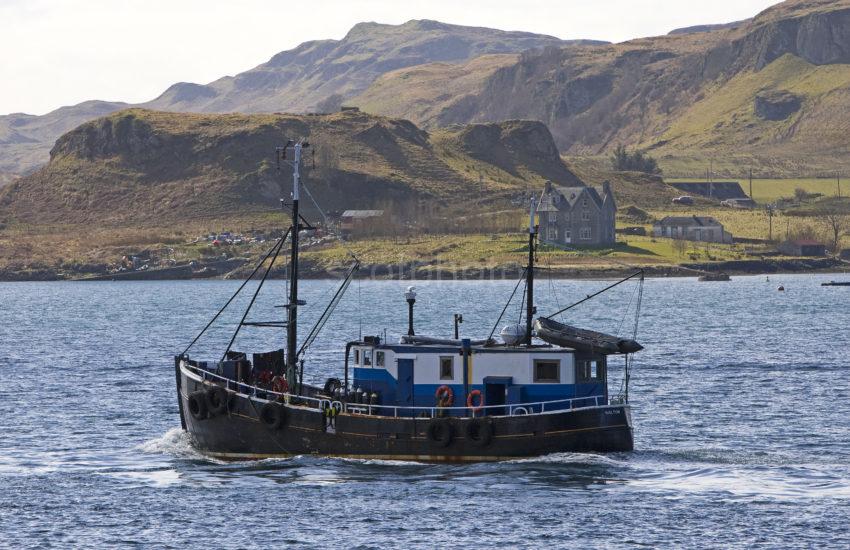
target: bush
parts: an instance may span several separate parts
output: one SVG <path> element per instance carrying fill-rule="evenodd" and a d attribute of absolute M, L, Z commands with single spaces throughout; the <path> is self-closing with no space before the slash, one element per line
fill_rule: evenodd
<path fill-rule="evenodd" d="M 662 171 L 658 166 L 656 160 L 644 152 L 639 150 L 629 152 L 623 145 L 618 145 L 615 149 L 611 156 L 611 160 L 613 168 L 618 171 L 637 171 L 645 173 L 659 175 Z"/>

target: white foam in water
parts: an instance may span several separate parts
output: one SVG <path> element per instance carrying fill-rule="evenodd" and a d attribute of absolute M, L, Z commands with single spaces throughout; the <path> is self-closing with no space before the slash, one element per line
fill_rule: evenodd
<path fill-rule="evenodd" d="M 165 454 L 180 458 L 212 460 L 195 449 L 192 444 L 191 435 L 180 428 L 172 428 L 158 438 L 146 441 L 137 447 L 141 451 L 146 453 Z"/>
<path fill-rule="evenodd" d="M 832 498 L 845 499 L 850 498 L 850 480 L 815 474 L 805 470 L 797 472 L 795 476 L 786 472 L 781 475 L 749 469 L 711 468 L 680 471 L 658 477 L 630 480 L 629 485 L 685 493 L 706 493 L 719 492 L 740 498 L 768 498 L 786 500 L 792 500 L 802 498 Z"/>
<path fill-rule="evenodd" d="M 596 465 L 624 466 L 627 462 L 617 460 L 606 455 L 587 453 L 575 453 L 565 452 L 563 453 L 554 453 L 537 457 L 533 457 L 514 459 L 506 462 L 515 464 L 528 463 L 557 464 L 573 464 Z"/>
<path fill-rule="evenodd" d="M 114 472 L 109 474 L 110 476 L 124 480 L 157 487 L 166 487 L 180 483 L 181 479 L 180 473 L 173 469 L 166 469 L 164 470 L 141 471 L 135 472 Z"/>

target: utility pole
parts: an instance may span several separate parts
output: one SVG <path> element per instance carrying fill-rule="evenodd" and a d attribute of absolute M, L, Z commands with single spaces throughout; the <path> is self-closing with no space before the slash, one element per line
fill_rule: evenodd
<path fill-rule="evenodd" d="M 753 198 L 752 179 L 752 169 L 750 166 L 749 173 L 749 195 L 751 200 L 755 200 Z"/>
<path fill-rule="evenodd" d="M 837 189 L 838 193 L 838 197 L 840 200 L 841 196 L 840 179 L 840 174 L 836 174 Z"/>
<path fill-rule="evenodd" d="M 773 209 L 773 205 L 768 205 L 767 207 L 767 211 L 769 219 L 769 239 L 767 239 L 771 242 L 773 241 L 772 236 L 772 218 L 774 214 Z"/>
<path fill-rule="evenodd" d="M 710 165 L 708 178 L 709 182 L 709 200 L 713 199 L 713 160 L 714 159 L 710 160 Z"/>

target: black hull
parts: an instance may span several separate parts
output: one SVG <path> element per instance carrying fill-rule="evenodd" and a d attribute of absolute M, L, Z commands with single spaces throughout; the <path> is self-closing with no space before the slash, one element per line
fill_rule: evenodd
<path fill-rule="evenodd" d="M 212 384 L 200 380 L 185 370 L 181 370 L 178 385 L 181 415 L 199 450 L 216 458 L 235 460 L 258 459 L 312 454 L 326 456 L 448 462 L 488 461 L 537 456 L 559 452 L 620 452 L 634 449 L 629 405 L 612 405 L 519 416 L 493 416 L 475 420 L 468 418 L 435 419 L 427 418 L 404 418 L 344 413 L 330 419 L 318 409 L 305 406 L 288 405 L 284 407 L 284 419 L 279 428 L 273 428 L 260 420 L 260 413 L 267 400 L 230 392 L 227 409 L 219 414 L 191 415 L 187 397 L 194 392 L 211 388 Z M 472 422 L 489 424 L 492 436 L 477 440 L 466 436 L 467 430 Z M 452 435 L 447 441 L 435 441 L 434 433 L 428 431 L 432 422 L 449 423 Z"/>

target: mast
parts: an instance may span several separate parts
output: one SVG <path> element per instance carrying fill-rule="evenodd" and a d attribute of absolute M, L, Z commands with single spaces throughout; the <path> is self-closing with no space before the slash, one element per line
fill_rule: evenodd
<path fill-rule="evenodd" d="M 529 235 L 529 250 L 528 263 L 526 271 L 527 298 L 526 311 L 526 345 L 531 347 L 532 339 L 532 329 L 533 317 L 535 313 L 534 308 L 533 290 L 534 284 L 534 250 L 536 229 L 535 224 L 535 201 L 533 196 L 530 200 Z"/>
<path fill-rule="evenodd" d="M 298 293 L 299 233 L 301 228 L 299 210 L 300 188 L 300 169 L 302 154 L 302 148 L 309 145 L 298 142 L 294 146 L 292 205 L 291 214 L 292 228 L 290 233 L 291 243 L 291 251 L 289 277 L 290 284 L 289 301 L 287 305 L 287 343 L 286 366 L 286 378 L 291 388 L 295 388 L 297 368 L 297 308 L 299 304 Z"/>

